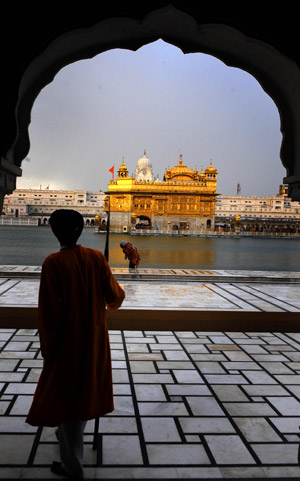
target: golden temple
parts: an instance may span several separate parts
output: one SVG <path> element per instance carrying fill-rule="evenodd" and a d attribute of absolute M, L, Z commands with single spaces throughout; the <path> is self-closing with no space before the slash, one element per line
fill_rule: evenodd
<path fill-rule="evenodd" d="M 129 176 L 127 167 L 123 161 L 118 170 L 116 179 L 109 182 L 105 206 L 106 212 L 110 208 L 111 229 L 127 231 L 144 227 L 145 228 L 161 230 L 166 229 L 192 229 L 198 231 L 210 230 L 213 226 L 213 222 L 215 211 L 215 204 L 217 180 L 217 169 L 213 167 L 211 160 L 209 166 L 203 171 L 194 170 L 183 164 L 182 155 L 180 155 L 178 164 L 171 168 L 166 169 L 162 182 L 157 178 L 153 179 L 152 165 L 144 151 L 144 156 L 138 161 L 135 176 Z"/>

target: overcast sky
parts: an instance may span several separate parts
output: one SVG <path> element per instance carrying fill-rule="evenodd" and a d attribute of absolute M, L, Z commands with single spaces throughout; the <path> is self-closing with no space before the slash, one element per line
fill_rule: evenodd
<path fill-rule="evenodd" d="M 23 177 L 18 180 L 17 187 L 75 189 L 106 190 L 111 175 L 108 170 L 114 165 L 116 171 L 124 158 L 130 174 L 134 173 L 137 162 L 146 148 L 147 157 L 152 161 L 154 174 L 162 180 L 165 169 L 178 164 L 179 154 L 183 155 L 183 163 L 191 168 L 207 167 L 211 159 L 218 172 L 217 192 L 221 194 L 234 195 L 240 182 L 242 195 L 275 195 L 286 173 L 281 163 L 279 154 L 281 139 L 279 115 L 275 105 L 262 89 L 258 82 L 246 72 L 227 66 L 214 57 L 202 54 L 183 54 L 180 49 L 160 41 L 142 47 L 136 52 L 118 49 L 106 52 L 94 58 L 74 63 L 61 70 L 51 84 L 45 87 L 36 100 L 32 112 L 30 130 L 31 148 L 27 159 L 22 163 Z"/>

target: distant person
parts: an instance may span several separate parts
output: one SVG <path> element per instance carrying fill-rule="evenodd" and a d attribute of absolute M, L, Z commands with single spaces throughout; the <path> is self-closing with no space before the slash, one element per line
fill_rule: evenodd
<path fill-rule="evenodd" d="M 50 218 L 51 229 L 61 244 L 60 251 L 50 255 L 43 262 L 40 282 L 38 312 L 38 325 L 42 355 L 44 359 L 43 368 L 26 422 L 34 426 L 43 426 L 58 427 L 56 433 L 59 441 L 61 462 L 54 461 L 51 469 L 54 473 L 81 480 L 84 476 L 82 465 L 83 445 L 83 434 L 86 421 L 102 416 L 114 410 L 112 386 L 112 375 L 109 339 L 105 316 L 105 308 L 111 311 L 120 307 L 125 297 L 123 290 L 113 276 L 104 256 L 100 251 L 82 246 L 76 243 L 83 229 L 83 218 L 77 211 L 61 209 L 54 212 Z"/>
<path fill-rule="evenodd" d="M 122 248 L 123 252 L 125 255 L 125 260 L 129 259 L 129 271 L 133 271 L 138 268 L 140 260 L 140 256 L 137 250 L 137 248 L 130 243 L 125 241 L 121 241 L 120 246 Z"/>

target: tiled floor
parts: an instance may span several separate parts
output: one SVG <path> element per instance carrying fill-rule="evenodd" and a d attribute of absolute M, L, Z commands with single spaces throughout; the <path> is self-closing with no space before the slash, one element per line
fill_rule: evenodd
<path fill-rule="evenodd" d="M 100 419 L 98 450 L 92 450 L 94 420 L 88 423 L 85 434 L 84 466 L 87 479 L 204 479 L 300 478 L 298 453 L 300 426 L 300 334 L 271 332 L 110 331 L 113 368 L 115 412 Z M 42 365 L 37 329 L 0 329 L 0 479 L 58 479 L 48 469 L 53 460 L 58 460 L 58 446 L 53 428 L 32 428 L 25 421 Z M 177 281 L 168 273 L 169 282 L 121 280 L 127 295 L 124 306 L 133 309 L 187 309 L 231 311 L 263 311 L 300 312 L 298 273 L 271 274 L 257 273 L 265 282 L 230 282 L 221 276 L 230 275 L 237 280 L 242 273 L 212 271 L 205 282 L 194 282 L 192 272 L 187 273 L 187 282 Z M 0 277 L 0 306 L 37 304 L 38 277 L 20 277 Z M 25 269 L 33 273 L 40 270 L 34 266 Z"/>
<path fill-rule="evenodd" d="M 300 409 L 300 334 L 254 333 L 144 331 L 110 331 L 113 366 L 115 412 L 100 419 L 98 451 L 92 449 L 94 421 L 88 423 L 85 435 L 84 465 L 87 479 L 158 479 L 245 478 L 300 477 L 297 457 L 299 441 Z M 57 478 L 48 471 L 53 459 L 58 459 L 58 445 L 52 428 L 32 428 L 24 422 L 42 365 L 37 330 L 2 329 L 0 333 L 2 351 L 0 355 L 1 420 L 0 437 L 0 478 L 48 479 Z"/>

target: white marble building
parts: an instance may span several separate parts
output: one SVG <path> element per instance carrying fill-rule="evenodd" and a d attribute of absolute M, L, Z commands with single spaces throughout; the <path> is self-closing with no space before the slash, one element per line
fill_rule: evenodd
<path fill-rule="evenodd" d="M 255 196 L 242 196 L 238 195 L 234 196 L 225 195 L 221 195 L 216 198 L 215 207 L 215 217 L 226 218 L 239 216 L 241 220 L 251 218 L 255 219 L 268 220 L 283 219 L 296 221 L 300 219 L 300 202 L 294 201 L 287 197 L 285 186 L 280 186 L 280 191 L 278 195 L 265 197 Z"/>
<path fill-rule="evenodd" d="M 41 223 L 47 223 L 50 216 L 53 211 L 60 208 L 69 209 L 75 209 L 83 215 L 86 224 L 93 224 L 97 214 L 101 218 L 106 218 L 106 214 L 104 211 L 104 200 L 105 194 L 101 191 L 73 190 L 26 189 L 16 189 L 13 193 L 6 196 L 4 201 L 2 218 L 6 217 L 23 218 L 38 218 Z"/>

